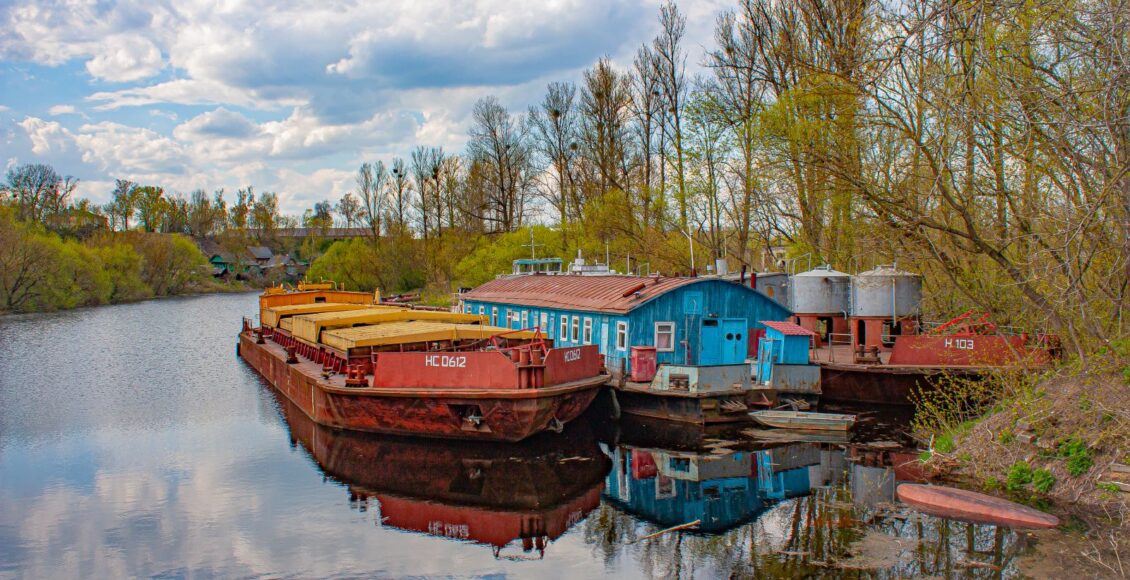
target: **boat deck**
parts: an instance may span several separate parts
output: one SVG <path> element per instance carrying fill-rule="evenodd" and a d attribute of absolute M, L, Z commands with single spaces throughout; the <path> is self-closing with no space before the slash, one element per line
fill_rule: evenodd
<path fill-rule="evenodd" d="M 866 363 L 855 362 L 853 350 L 850 345 L 841 344 L 823 346 L 811 349 L 810 356 L 812 362 L 825 368 L 837 370 L 856 370 L 896 374 L 909 373 L 925 373 L 930 374 L 944 372 L 967 372 L 974 373 L 998 369 L 1003 367 L 976 365 L 955 365 L 935 366 L 913 365 L 893 365 L 888 362 L 891 356 L 891 351 L 880 351 L 878 355 L 879 363 L 870 362 Z"/>

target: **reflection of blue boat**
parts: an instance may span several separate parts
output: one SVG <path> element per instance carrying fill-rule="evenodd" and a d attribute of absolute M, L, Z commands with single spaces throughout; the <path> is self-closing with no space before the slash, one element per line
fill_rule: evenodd
<path fill-rule="evenodd" d="M 725 531 L 753 519 L 764 510 L 754 475 L 754 453 L 739 452 L 723 455 L 635 448 L 622 445 L 611 452 L 614 467 L 606 482 L 605 499 L 634 515 L 667 527 L 700 520 L 699 531 L 715 533 Z"/>
<path fill-rule="evenodd" d="M 754 519 L 767 508 L 766 502 L 807 495 L 813 485 L 823 485 L 828 482 L 822 473 L 810 474 L 811 469 L 819 469 L 822 461 L 821 449 L 806 445 L 793 445 L 764 450 L 724 453 L 679 451 L 641 448 L 622 445 L 609 452 L 614 466 L 606 482 L 605 499 L 630 513 L 667 528 L 699 520 L 698 531 L 720 533 Z"/>

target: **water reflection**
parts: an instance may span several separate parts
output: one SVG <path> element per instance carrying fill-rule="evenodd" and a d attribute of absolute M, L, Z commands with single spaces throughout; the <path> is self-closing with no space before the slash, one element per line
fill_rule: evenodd
<path fill-rule="evenodd" d="M 596 438 L 585 422 L 572 425 L 562 434 L 536 437 L 520 445 L 402 438 L 336 430 L 316 424 L 285 398 L 277 397 L 292 438 L 309 453 L 326 475 L 347 486 L 351 506 L 362 512 L 376 510 L 379 525 L 452 539 L 490 545 L 496 558 L 543 557 L 547 546 L 597 507 L 610 462 L 597 445 Z M 520 550 L 523 555 L 511 555 L 506 549 Z"/>
<path fill-rule="evenodd" d="M 944 520 L 907 511 L 894 503 L 897 483 L 920 479 L 913 453 L 858 444 L 755 443 L 727 431 L 667 434 L 648 442 L 646 429 L 628 424 L 627 439 L 602 444 L 614 465 L 606 480 L 605 505 L 584 523 L 585 537 L 610 562 L 629 554 L 647 575 L 662 577 L 862 577 L 891 578 L 927 576 L 1005 578 L 1018 576 L 1013 557 L 1024 547 L 1023 537 L 1005 529 Z M 657 442 L 699 442 L 699 448 L 663 448 Z M 693 529 L 664 532 L 670 528 L 697 521 Z"/>

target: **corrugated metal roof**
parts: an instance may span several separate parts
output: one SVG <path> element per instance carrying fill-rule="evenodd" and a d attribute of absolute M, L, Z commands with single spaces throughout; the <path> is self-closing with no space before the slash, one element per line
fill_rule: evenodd
<path fill-rule="evenodd" d="M 815 336 L 817 333 L 791 322 L 773 321 L 761 321 L 759 322 L 768 328 L 776 330 L 784 335 L 801 336 Z"/>
<path fill-rule="evenodd" d="M 656 297 L 677 288 L 710 279 L 702 278 L 677 278 L 625 276 L 526 275 L 497 278 L 461 295 L 464 300 L 494 302 L 537 307 L 604 312 L 623 314 Z"/>

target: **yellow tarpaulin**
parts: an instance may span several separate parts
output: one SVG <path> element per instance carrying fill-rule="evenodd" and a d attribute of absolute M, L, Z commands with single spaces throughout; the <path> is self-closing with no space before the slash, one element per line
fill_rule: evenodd
<path fill-rule="evenodd" d="M 464 324 L 434 321 L 412 320 L 414 321 L 393 322 L 327 330 L 322 333 L 322 344 L 345 351 L 351 348 L 438 341 L 486 339 L 492 336 L 501 334 L 510 339 L 533 339 L 536 333 L 529 331 L 516 331 L 506 328 L 475 324 Z"/>
<path fill-rule="evenodd" d="M 330 312 L 302 315 L 293 317 L 292 336 L 314 343 L 319 342 L 321 333 L 326 330 L 373 324 L 414 320 L 422 320 L 452 323 L 481 323 L 486 321 L 486 316 L 457 313 L 417 310 L 412 310 L 400 307 L 383 306 L 345 312 Z"/>
<path fill-rule="evenodd" d="M 264 309 L 261 322 L 263 326 L 272 327 L 278 327 L 281 320 L 291 316 L 312 313 L 346 311 L 367 308 L 368 305 L 324 302 L 320 303 L 298 304 L 278 306 Z"/>

